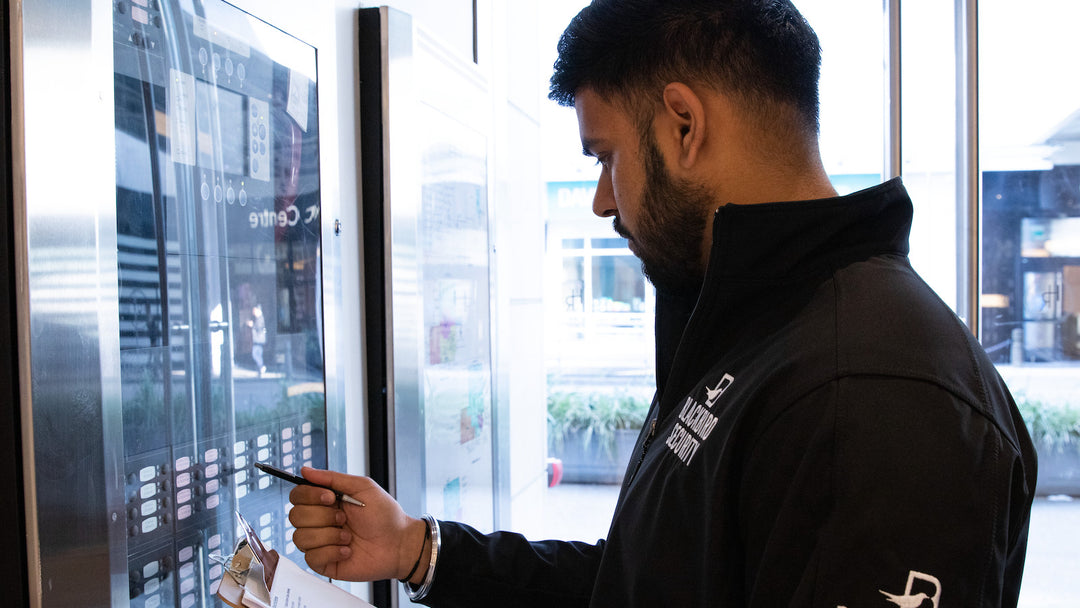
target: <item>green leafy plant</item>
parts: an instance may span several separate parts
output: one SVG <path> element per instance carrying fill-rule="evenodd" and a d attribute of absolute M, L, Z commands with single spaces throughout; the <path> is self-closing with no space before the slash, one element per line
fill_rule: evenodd
<path fill-rule="evenodd" d="M 554 452 L 561 452 L 567 437 L 574 432 L 582 433 L 585 447 L 595 440 L 599 442 L 609 457 L 615 453 L 615 434 L 616 430 L 641 429 L 648 414 L 649 403 L 640 397 L 625 394 L 564 392 L 549 393 L 547 419 L 549 448 Z"/>
<path fill-rule="evenodd" d="M 1060 452 L 1066 449 L 1073 449 L 1080 453 L 1080 409 L 1068 405 L 1050 405 L 1038 400 L 1021 399 L 1016 403 L 1033 441 L 1036 445 L 1044 445 Z"/>

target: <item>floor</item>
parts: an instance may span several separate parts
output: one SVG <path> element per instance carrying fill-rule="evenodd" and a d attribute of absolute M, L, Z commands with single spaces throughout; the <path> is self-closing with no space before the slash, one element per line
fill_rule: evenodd
<path fill-rule="evenodd" d="M 1033 507 L 1029 538 L 1029 547 L 1019 608 L 1075 608 L 1080 605 L 1080 500 L 1066 497 L 1037 498 Z M 618 494 L 618 487 L 609 485 L 561 484 L 549 489 L 545 505 L 544 535 L 548 538 L 594 541 L 605 536 Z"/>

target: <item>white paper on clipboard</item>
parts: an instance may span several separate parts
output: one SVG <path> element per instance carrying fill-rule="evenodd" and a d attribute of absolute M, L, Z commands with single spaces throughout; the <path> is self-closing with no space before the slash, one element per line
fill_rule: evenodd
<path fill-rule="evenodd" d="M 275 608 L 319 608 L 323 607 L 346 608 L 374 608 L 371 604 L 355 596 L 336 586 L 305 571 L 289 560 L 280 560 L 274 579 L 274 583 L 270 591 L 270 603 Z"/>
<path fill-rule="evenodd" d="M 325 580 L 306 571 L 287 559 L 280 559 L 276 551 L 267 549 L 246 520 L 237 512 L 237 517 L 246 537 L 239 542 L 219 585 L 217 596 L 233 608 L 375 608 L 374 606 Z"/>

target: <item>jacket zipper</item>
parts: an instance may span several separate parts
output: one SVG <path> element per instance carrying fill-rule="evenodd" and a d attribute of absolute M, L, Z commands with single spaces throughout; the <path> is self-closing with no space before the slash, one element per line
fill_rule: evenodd
<path fill-rule="evenodd" d="M 660 413 L 661 399 L 657 399 L 656 408 L 656 412 L 651 420 L 649 432 L 642 446 L 641 452 L 635 467 L 628 480 L 625 481 L 624 488 L 629 486 L 634 480 L 642 465 L 645 457 L 656 433 L 656 427 Z M 726 206 L 720 205 L 714 212 L 713 224 L 714 240 L 718 224 L 720 223 L 721 213 Z M 687 324 L 687 329 L 694 318 L 693 312 Z M 708 268 L 705 275 L 708 276 Z M 710 262 L 712 257 L 710 253 Z"/>
<path fill-rule="evenodd" d="M 653 417 L 650 424 L 650 430 L 643 443 L 641 452 L 638 460 L 630 479 L 626 482 L 626 486 L 629 486 L 633 481 L 641 467 L 648 450 L 654 438 L 656 430 L 657 417 Z"/>

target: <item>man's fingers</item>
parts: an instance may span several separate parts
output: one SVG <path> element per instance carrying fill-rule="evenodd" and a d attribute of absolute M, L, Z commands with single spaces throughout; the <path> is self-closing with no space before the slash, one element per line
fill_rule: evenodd
<path fill-rule="evenodd" d="M 329 506 L 335 504 L 337 500 L 333 492 L 324 488 L 320 488 L 306 485 L 297 485 L 291 490 L 289 495 L 290 501 L 295 505 L 316 505 Z"/>
<path fill-rule="evenodd" d="M 334 489 L 345 494 L 352 495 L 370 490 L 376 485 L 370 478 L 308 467 L 301 467 L 301 475 L 311 482 Z"/>
<path fill-rule="evenodd" d="M 333 472 L 326 470 L 303 466 L 300 472 L 303 477 L 314 483 L 325 486 L 331 486 L 333 479 Z"/>
<path fill-rule="evenodd" d="M 305 560 L 310 567 L 315 571 L 332 578 L 341 578 L 338 574 L 339 564 L 351 555 L 351 548 L 344 546 L 335 546 L 330 546 L 322 547 L 305 552 Z"/>
<path fill-rule="evenodd" d="M 300 472 L 306 480 L 321 487 L 300 484 L 290 491 L 290 500 L 293 505 L 288 518 L 295 528 L 293 538 L 294 545 L 305 553 L 307 563 L 316 571 L 324 575 L 345 580 L 377 580 L 391 577 L 401 569 L 402 536 L 410 521 L 396 501 L 370 478 L 330 471 L 303 467 Z M 335 492 L 364 501 L 366 508 L 346 504 L 335 497 Z M 409 553 L 413 553 L 421 535 L 415 535 L 415 543 L 410 543 Z"/>
<path fill-rule="evenodd" d="M 295 503 L 289 514 L 289 520 L 296 529 L 309 528 L 315 528 L 338 527 L 343 526 L 347 520 L 346 514 L 341 509 L 324 506 L 315 506 Z"/>
<path fill-rule="evenodd" d="M 327 548 L 339 548 L 347 545 L 353 539 L 349 532 L 340 528 L 329 527 L 327 528 L 305 528 L 297 529 L 293 535 L 293 541 L 297 548 L 305 552 Z"/>

